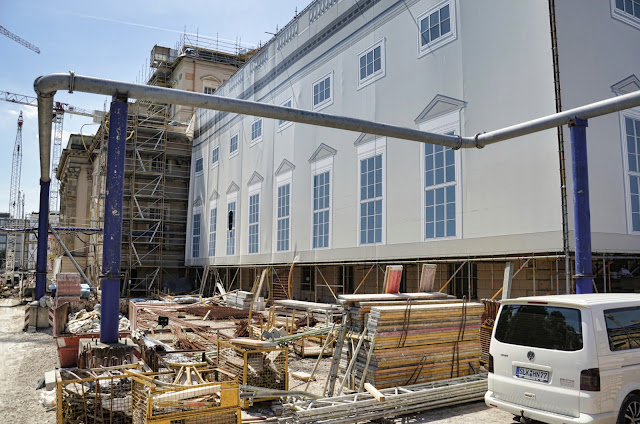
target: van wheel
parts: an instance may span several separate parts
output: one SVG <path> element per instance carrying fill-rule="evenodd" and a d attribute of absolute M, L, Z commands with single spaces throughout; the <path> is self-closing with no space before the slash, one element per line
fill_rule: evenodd
<path fill-rule="evenodd" d="M 640 423 L 640 396 L 636 394 L 629 394 L 626 398 L 621 407 L 617 421 L 617 424 L 633 424 Z"/>

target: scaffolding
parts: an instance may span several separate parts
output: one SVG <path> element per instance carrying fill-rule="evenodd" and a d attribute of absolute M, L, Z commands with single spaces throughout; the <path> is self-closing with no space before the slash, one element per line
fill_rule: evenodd
<path fill-rule="evenodd" d="M 191 156 L 191 140 L 186 136 L 186 125 L 170 125 L 168 117 L 169 105 L 149 102 L 139 102 L 129 105 L 123 208 L 122 263 L 124 282 L 121 292 L 142 295 L 148 295 L 160 289 L 165 279 L 175 279 L 185 275 L 184 252 L 186 240 L 186 208 Z M 91 204 L 91 227 L 100 227 L 104 221 L 106 154 L 108 139 L 108 120 L 99 127 L 90 148 L 93 165 L 93 184 Z M 99 274 L 102 257 L 102 233 L 90 235 L 91 278 L 95 280 Z"/>
<path fill-rule="evenodd" d="M 183 57 L 193 58 L 207 62 L 228 65 L 239 68 L 258 51 L 259 47 L 237 40 L 229 40 L 189 34 L 181 34 L 180 39 L 173 48 L 155 45 L 151 51 L 149 64 L 149 68 L 143 69 L 140 80 L 148 85 L 171 87 L 171 77 L 175 68 Z"/>
<path fill-rule="evenodd" d="M 418 258 L 296 263 L 294 267 L 285 263 L 233 265 L 209 265 L 209 273 L 218 275 L 222 286 L 226 291 L 251 289 L 250 284 L 267 265 L 272 273 L 268 281 L 277 283 L 283 288 L 269 287 L 266 297 L 277 297 L 279 291 L 290 292 L 293 299 L 317 302 L 335 302 L 338 295 L 382 293 L 386 265 L 404 265 L 400 287 L 401 293 L 418 291 L 423 263 L 436 265 L 434 290 L 469 299 L 493 298 L 501 294 L 506 264 L 511 263 L 515 271 L 512 297 L 571 293 L 575 288 L 573 284 L 566 286 L 564 252 L 533 252 L 528 254 L 439 258 Z M 598 252 L 593 252 L 594 292 L 640 292 L 640 256 Z M 214 290 L 213 284 L 207 284 L 203 295 L 211 295 Z M 570 258 L 569 269 L 573 269 L 574 259 Z"/>

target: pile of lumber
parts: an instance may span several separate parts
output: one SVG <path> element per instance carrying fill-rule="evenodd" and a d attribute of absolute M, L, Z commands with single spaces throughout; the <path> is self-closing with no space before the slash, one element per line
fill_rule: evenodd
<path fill-rule="evenodd" d="M 236 291 L 238 292 L 227 294 L 226 297 L 226 302 L 228 306 L 230 306 L 242 309 L 250 309 L 252 302 L 253 304 L 254 296 L 253 292 L 241 291 Z"/>
<path fill-rule="evenodd" d="M 372 307 L 381 306 L 405 306 L 409 303 L 412 305 L 435 304 L 440 303 L 460 303 L 461 300 L 449 295 L 442 293 L 414 293 L 416 294 L 380 295 L 369 295 L 363 296 L 359 299 L 354 299 L 344 302 L 344 308 L 348 315 L 348 319 L 350 323 L 350 328 L 354 331 L 361 332 L 364 328 L 367 319 Z"/>
<path fill-rule="evenodd" d="M 306 317 L 310 320 L 328 325 L 336 321 L 341 317 L 342 307 L 336 304 L 321 303 L 293 300 L 286 299 L 273 301 L 279 316 L 295 318 L 299 320 L 301 318 Z M 312 325 L 308 323 L 306 325 Z"/>
<path fill-rule="evenodd" d="M 487 390 L 487 378 L 486 373 L 444 381 L 378 390 L 377 398 L 372 394 L 366 392 L 342 396 L 300 402 L 286 406 L 285 417 L 279 419 L 280 424 L 309 423 L 332 424 L 344 423 L 365 422 L 383 419 L 388 419 L 437 408 L 448 407 L 460 404 L 482 400 Z"/>
<path fill-rule="evenodd" d="M 224 320 L 248 318 L 249 314 L 249 310 L 241 310 L 225 306 L 217 305 L 210 305 L 204 306 L 201 304 L 195 304 L 182 307 L 176 310 L 179 312 L 184 312 L 198 316 L 203 318 L 203 320 Z"/>
<path fill-rule="evenodd" d="M 481 350 L 479 335 L 483 305 L 478 303 L 454 303 L 414 304 L 409 302 L 404 305 L 382 306 L 371 306 L 366 327 L 368 337 L 363 349 L 350 353 L 356 357 L 351 377 L 353 377 L 353 388 L 358 388 L 366 368 L 365 381 L 379 389 L 428 382 L 474 374 L 479 371 L 479 361 Z M 372 344 L 374 349 L 369 355 Z"/>

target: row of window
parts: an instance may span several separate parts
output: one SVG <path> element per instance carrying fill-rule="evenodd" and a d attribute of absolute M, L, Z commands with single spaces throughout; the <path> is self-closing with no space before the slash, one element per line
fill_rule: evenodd
<path fill-rule="evenodd" d="M 457 237 L 457 156 L 451 148 L 426 143 L 423 148 L 424 192 L 424 240 Z M 375 152 L 359 159 L 359 241 L 361 245 L 383 243 L 384 225 L 384 152 Z M 314 173 L 312 184 L 312 249 L 330 248 L 332 171 L 330 167 Z M 625 116 L 623 128 L 626 141 L 630 228 L 632 232 L 640 232 L 640 118 Z M 291 241 L 291 182 L 277 185 L 276 214 L 276 251 L 289 251 Z M 260 192 L 249 195 L 248 253 L 259 253 L 260 227 Z M 235 198 L 228 202 L 227 214 L 228 219 L 226 255 L 235 255 L 236 203 Z M 195 259 L 200 256 L 201 219 L 200 212 L 193 215 L 192 254 Z M 217 207 L 210 210 L 209 241 L 209 257 L 215 256 Z M 454 134 L 449 131 L 445 134 Z"/>
<path fill-rule="evenodd" d="M 423 151 L 424 183 L 424 240 L 457 237 L 456 194 L 456 155 L 452 149 L 434 145 L 426 144 Z M 384 143 L 380 149 L 367 149 L 359 157 L 359 245 L 384 243 L 385 197 L 385 148 Z M 332 207 L 332 162 L 314 170 L 312 180 L 312 249 L 330 248 L 330 242 Z M 276 187 L 276 238 L 275 243 L 276 251 L 289 251 L 291 242 L 291 181 L 287 180 Z M 248 254 L 259 253 L 260 239 L 260 191 L 255 189 L 249 193 Z M 237 215 L 236 195 L 228 200 L 227 213 L 227 234 L 226 255 L 235 255 L 235 234 Z M 210 210 L 209 241 L 209 257 L 215 256 L 217 203 Z M 194 213 L 192 238 L 193 242 L 192 253 L 194 258 L 199 257 L 200 230 L 201 221 L 200 212 Z"/>
<path fill-rule="evenodd" d="M 453 14 L 454 8 L 452 3 L 448 0 L 425 12 L 418 19 L 420 29 L 419 41 L 420 51 L 425 53 L 446 42 L 455 38 L 455 31 L 451 29 L 455 22 Z M 385 72 L 384 38 L 358 54 L 358 88 L 361 88 L 383 77 Z M 312 83 L 312 104 L 313 110 L 319 110 L 333 104 L 333 72 L 330 72 Z M 262 118 L 258 118 L 251 123 L 250 147 L 262 141 L 262 132 L 263 122 Z M 232 135 L 230 140 L 229 157 L 237 155 L 239 133 Z M 215 147 L 216 154 L 212 156 L 211 166 L 217 166 L 219 159 L 219 147 Z M 279 120 L 278 125 L 280 131 L 293 124 L 289 121 Z M 292 98 L 288 98 L 281 106 L 292 107 Z M 202 167 L 196 166 L 196 172 L 202 172 Z"/>

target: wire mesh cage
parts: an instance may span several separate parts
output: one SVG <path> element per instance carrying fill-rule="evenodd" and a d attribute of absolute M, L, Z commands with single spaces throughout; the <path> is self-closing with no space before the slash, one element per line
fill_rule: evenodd
<path fill-rule="evenodd" d="M 241 424 L 239 388 L 237 381 L 219 382 L 206 382 L 202 384 L 186 385 L 177 385 L 170 382 L 175 378 L 173 373 L 142 373 L 134 365 L 109 369 L 89 370 L 85 369 L 61 370 L 57 383 L 57 424 L 90 424 L 99 423 L 122 424 Z"/>
<path fill-rule="evenodd" d="M 143 375 L 136 375 L 132 377 L 132 424 L 158 423 L 167 424 L 232 424 L 241 423 L 241 416 L 239 404 L 239 388 L 236 382 L 209 383 L 194 385 L 179 386 L 171 384 L 162 384 L 151 376 Z"/>
<path fill-rule="evenodd" d="M 131 380 L 123 371 L 127 367 L 120 367 L 120 369 L 114 370 L 61 369 L 57 384 L 57 424 L 96 423 L 109 423 L 114 424 L 131 423 L 132 416 Z"/>
<path fill-rule="evenodd" d="M 223 369 L 237 376 L 240 383 L 246 385 L 281 390 L 288 390 L 288 348 L 268 347 L 257 349 L 249 349 L 237 346 L 227 342 L 218 341 L 218 368 Z"/>

